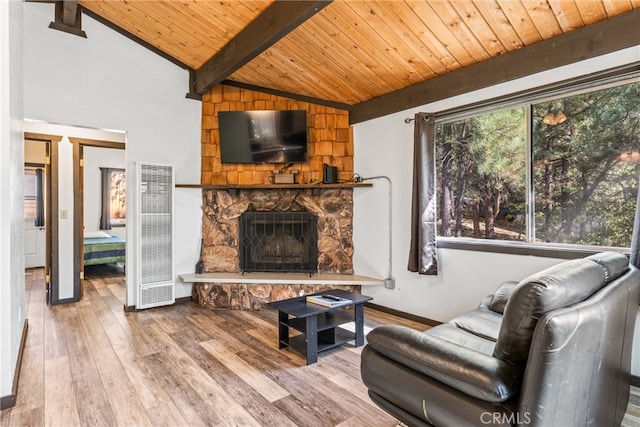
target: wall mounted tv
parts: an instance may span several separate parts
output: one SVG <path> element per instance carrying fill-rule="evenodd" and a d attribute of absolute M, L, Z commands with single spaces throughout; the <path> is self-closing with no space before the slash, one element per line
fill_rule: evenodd
<path fill-rule="evenodd" d="M 258 111 L 241 111 L 219 112 L 218 117 L 220 136 L 221 163 L 301 163 L 307 161 L 307 129 L 306 118 L 307 112 L 303 110 L 260 110 Z"/>

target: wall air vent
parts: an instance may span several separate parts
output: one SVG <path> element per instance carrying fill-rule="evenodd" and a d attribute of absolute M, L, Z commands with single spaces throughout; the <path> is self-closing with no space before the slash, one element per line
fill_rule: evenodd
<path fill-rule="evenodd" d="M 139 163 L 137 169 L 138 201 L 137 205 L 138 245 L 137 251 L 138 257 L 138 292 L 136 305 L 139 309 L 171 304 L 175 303 L 174 270 L 174 176 L 173 166 Z"/>

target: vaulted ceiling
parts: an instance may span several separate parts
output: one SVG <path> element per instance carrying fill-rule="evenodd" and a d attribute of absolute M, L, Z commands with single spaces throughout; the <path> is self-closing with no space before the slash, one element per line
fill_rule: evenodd
<path fill-rule="evenodd" d="M 191 71 L 193 93 L 201 94 L 219 82 L 255 87 L 352 109 L 358 121 L 423 103 L 425 97 L 451 95 L 601 54 L 640 44 L 640 0 L 483 0 L 305 1 L 235 0 L 223 1 L 187 0 L 153 1 L 131 0 L 79 0 L 85 13 L 111 25 Z"/>

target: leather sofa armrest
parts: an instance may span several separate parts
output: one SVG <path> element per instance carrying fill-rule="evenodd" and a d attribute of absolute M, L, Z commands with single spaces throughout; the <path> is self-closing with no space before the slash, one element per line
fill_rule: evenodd
<path fill-rule="evenodd" d="M 367 335 L 367 343 L 371 348 L 394 361 L 426 375 L 462 392 L 482 400 L 493 402 L 504 402 L 517 393 L 521 376 L 517 367 L 497 358 L 472 350 L 430 335 L 426 332 L 417 331 L 403 326 L 392 325 L 377 327 Z"/>

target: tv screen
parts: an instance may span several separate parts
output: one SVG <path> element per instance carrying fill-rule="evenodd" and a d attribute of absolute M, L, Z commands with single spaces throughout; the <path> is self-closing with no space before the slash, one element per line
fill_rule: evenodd
<path fill-rule="evenodd" d="M 258 111 L 241 111 L 219 112 L 218 116 L 220 136 L 221 163 L 294 163 L 307 162 L 307 139 L 306 110 L 286 110 L 282 111 L 266 110 Z"/>

